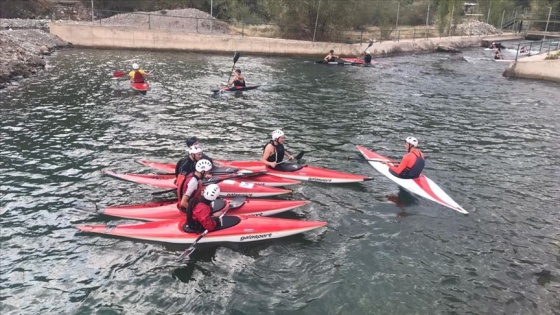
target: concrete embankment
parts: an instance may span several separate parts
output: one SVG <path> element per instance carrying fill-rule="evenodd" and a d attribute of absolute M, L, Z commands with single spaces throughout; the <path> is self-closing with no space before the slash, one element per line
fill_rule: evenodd
<path fill-rule="evenodd" d="M 92 25 L 61 23 L 50 23 L 50 32 L 77 47 L 129 49 L 175 50 L 199 52 L 229 52 L 240 51 L 253 54 L 293 56 L 300 56 L 304 55 L 322 58 L 330 49 L 334 49 L 336 54 L 343 56 L 355 56 L 361 54 L 368 44 L 349 44 L 292 40 L 271 38 L 247 37 L 228 35 L 208 35 L 157 30 L 135 29 L 120 27 L 107 27 Z M 451 50 L 464 47 L 480 46 L 480 37 L 444 37 L 438 38 L 380 42 L 375 43 L 369 49 L 373 55 L 378 56 L 410 52 L 445 50 Z"/>
<path fill-rule="evenodd" d="M 503 74 L 505 77 L 509 77 L 544 80 L 557 82 L 560 83 L 560 59 L 545 59 L 548 54 L 542 54 L 540 55 L 532 56 L 520 59 L 515 62 L 506 69 Z M 560 50 L 550 52 L 551 56 L 560 52 Z"/>

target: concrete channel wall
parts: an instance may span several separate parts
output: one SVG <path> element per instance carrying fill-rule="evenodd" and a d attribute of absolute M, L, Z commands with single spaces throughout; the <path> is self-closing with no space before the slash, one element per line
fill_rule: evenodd
<path fill-rule="evenodd" d="M 247 37 L 228 35 L 207 35 L 157 30 L 137 30 L 128 28 L 62 23 L 50 23 L 50 32 L 77 47 L 125 49 L 177 50 L 199 52 L 215 52 L 219 53 L 239 51 L 253 54 L 295 56 L 310 55 L 323 58 L 330 49 L 334 49 L 336 54 L 343 56 L 357 56 L 366 48 L 368 44 L 351 44 L 290 40 L 273 38 Z M 409 40 L 377 42 L 369 49 L 372 54 L 377 56 L 402 52 L 433 51 L 439 46 L 454 48 L 480 46 L 481 42 L 479 37 L 458 37 L 449 37 Z"/>
<path fill-rule="evenodd" d="M 560 59 L 545 60 L 547 54 L 542 54 L 540 55 L 532 56 L 520 59 L 505 70 L 503 74 L 506 77 L 533 79 L 552 81 L 560 83 Z M 554 51 L 550 53 L 553 54 L 560 51 Z"/>

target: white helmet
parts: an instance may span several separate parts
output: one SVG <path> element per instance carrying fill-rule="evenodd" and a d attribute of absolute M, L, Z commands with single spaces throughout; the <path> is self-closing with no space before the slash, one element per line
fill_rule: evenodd
<path fill-rule="evenodd" d="M 274 141 L 281 137 L 285 136 L 284 132 L 281 130 L 276 130 L 272 132 L 272 140 Z"/>
<path fill-rule="evenodd" d="M 205 189 L 202 194 L 204 198 L 210 201 L 213 201 L 217 199 L 221 191 L 219 186 L 216 184 L 209 184 Z"/>
<path fill-rule="evenodd" d="M 419 146 L 418 145 L 418 140 L 415 138 L 410 136 L 406 138 L 406 143 L 407 143 L 415 147 Z"/>
<path fill-rule="evenodd" d="M 212 163 L 208 160 L 206 159 L 202 159 L 197 162 L 195 167 L 197 172 L 201 172 L 199 173 L 210 171 L 212 167 Z"/>
<path fill-rule="evenodd" d="M 139 69 L 139 65 L 137 63 L 133 63 L 132 67 L 134 70 L 138 70 Z"/>
<path fill-rule="evenodd" d="M 194 145 L 189 148 L 189 154 L 193 154 L 202 153 L 203 151 L 202 147 L 201 147 L 197 145 Z"/>
<path fill-rule="evenodd" d="M 364 52 L 368 55 L 370 55 L 370 52 L 371 51 L 367 50 Z"/>

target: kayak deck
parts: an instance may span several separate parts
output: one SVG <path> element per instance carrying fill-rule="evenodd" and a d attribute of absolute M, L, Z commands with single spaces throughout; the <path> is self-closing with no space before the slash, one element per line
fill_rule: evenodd
<path fill-rule="evenodd" d="M 396 162 L 384 156 L 374 152 L 362 146 L 358 145 L 356 147 L 365 158 L 371 166 L 406 190 L 412 193 L 433 201 L 459 212 L 463 214 L 468 214 L 468 212 L 459 205 L 436 184 L 422 173 L 418 178 L 412 179 L 404 179 L 396 177 L 389 172 L 389 168 L 383 161 Z"/>

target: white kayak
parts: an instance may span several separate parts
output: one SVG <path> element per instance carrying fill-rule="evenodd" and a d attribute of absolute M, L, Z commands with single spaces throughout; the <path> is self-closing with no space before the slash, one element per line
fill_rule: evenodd
<path fill-rule="evenodd" d="M 468 212 L 459 205 L 450 197 L 436 184 L 431 180 L 422 174 L 417 178 L 413 179 L 405 179 L 399 178 L 391 174 L 387 165 L 382 162 L 387 161 L 395 162 L 393 160 L 374 152 L 362 146 L 358 145 L 356 147 L 369 163 L 373 167 L 379 172 L 387 177 L 409 192 L 433 201 L 459 212 L 463 214 L 468 214 Z"/>

